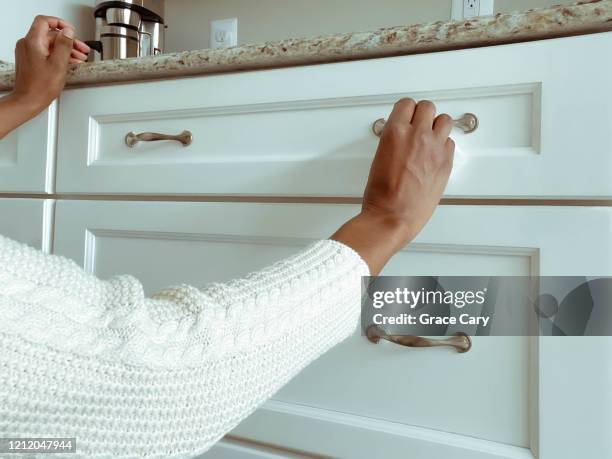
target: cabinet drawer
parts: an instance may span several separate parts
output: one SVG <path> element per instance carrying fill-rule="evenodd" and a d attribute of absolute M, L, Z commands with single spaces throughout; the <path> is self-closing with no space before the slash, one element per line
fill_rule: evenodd
<path fill-rule="evenodd" d="M 243 444 L 235 442 L 222 440 L 214 446 L 209 451 L 194 459 L 314 459 L 310 456 L 298 455 L 256 446 Z"/>
<path fill-rule="evenodd" d="M 0 142 L 0 193 L 49 193 L 53 191 L 55 157 L 56 109 L 58 102 L 54 102 L 49 108 L 5 137 Z"/>
<path fill-rule="evenodd" d="M 52 223 L 50 213 L 52 205 L 52 201 L 48 200 L 26 199 L 0 199 L 0 235 L 26 244 L 38 249 L 48 250 L 47 233 Z"/>
<path fill-rule="evenodd" d="M 575 434 L 576 425 L 553 420 L 584 417 L 600 420 L 609 430 L 609 407 L 593 394 L 602 394 L 612 382 L 612 347 L 609 342 L 580 341 L 540 342 L 527 337 L 475 337 L 472 351 L 461 355 L 442 349 L 413 350 L 385 344 L 373 345 L 357 333 L 308 367 L 235 430 L 234 435 L 302 451 L 344 458 L 404 457 L 406 451 L 419 451 L 418 459 L 457 458 L 527 458 L 536 441 L 549 452 L 542 459 L 564 458 L 571 447 L 586 445 L 594 451 L 606 450 L 612 440 L 591 430 Z M 69 201 L 57 203 L 55 251 L 73 258 L 101 277 L 127 272 L 141 279 L 148 294 L 170 284 L 189 283 L 200 286 L 212 281 L 225 281 L 260 268 L 295 252 L 310 241 L 327 237 L 359 210 L 353 205 Z M 392 259 L 383 274 L 399 275 L 612 275 L 612 209 L 603 208 L 570 208 L 442 206 L 415 242 Z"/>
<path fill-rule="evenodd" d="M 593 35 L 439 53 L 154 82 L 67 90 L 62 97 L 59 136 L 58 191 L 95 193 L 347 196 L 361 196 L 378 138 L 370 130 L 375 119 L 388 116 L 394 102 L 401 97 L 430 98 L 455 118 L 470 112 L 479 118 L 479 129 L 468 135 L 456 129 L 457 163 L 446 192 L 447 196 L 514 197 L 612 197 L 612 138 L 609 127 L 612 122 L 612 61 L 600 58 L 612 48 L 612 32 Z M 179 142 L 143 142 L 130 149 L 125 142 L 126 133 L 156 132 L 174 135 L 188 129 L 193 135 L 193 143 L 185 148 Z M 589 75 L 588 85 L 584 80 L 585 68 Z"/>

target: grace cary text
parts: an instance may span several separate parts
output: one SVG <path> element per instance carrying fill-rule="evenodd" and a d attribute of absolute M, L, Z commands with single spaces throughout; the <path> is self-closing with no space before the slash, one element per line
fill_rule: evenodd
<path fill-rule="evenodd" d="M 372 322 L 377 325 L 414 325 L 418 324 L 423 325 L 455 325 L 459 324 L 466 325 L 481 325 L 487 327 L 491 316 L 471 316 L 468 314 L 461 314 L 458 318 L 453 316 L 434 316 L 427 314 L 423 314 L 415 315 L 403 313 L 396 316 L 386 316 L 379 313 L 373 315 Z"/>

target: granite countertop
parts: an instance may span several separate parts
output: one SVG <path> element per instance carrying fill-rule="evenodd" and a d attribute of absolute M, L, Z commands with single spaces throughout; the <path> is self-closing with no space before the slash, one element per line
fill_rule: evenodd
<path fill-rule="evenodd" d="M 14 64 L 12 63 L 1 60 L 0 61 L 0 72 L 4 72 L 13 71 L 14 69 Z"/>
<path fill-rule="evenodd" d="M 152 57 L 105 61 L 74 66 L 70 69 L 67 82 L 69 86 L 158 79 L 258 69 L 303 65 L 412 54 L 526 41 L 608 31 L 612 31 L 612 0 L 590 0 L 567 6 L 555 6 L 550 8 L 479 17 L 463 21 L 440 21 L 431 23 L 380 29 L 372 32 L 345 33 L 323 37 L 285 40 L 260 44 L 251 44 L 223 49 L 206 49 L 167 54 Z M 0 89 L 10 89 L 14 81 L 14 69 L 12 64 L 0 62 Z"/>

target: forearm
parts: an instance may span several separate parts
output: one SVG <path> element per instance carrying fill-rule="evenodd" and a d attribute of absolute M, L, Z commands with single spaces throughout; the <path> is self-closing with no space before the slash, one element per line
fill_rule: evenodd
<path fill-rule="evenodd" d="M 372 276 L 378 275 L 388 260 L 412 238 L 412 231 L 403 223 L 395 219 L 384 216 L 366 212 L 362 212 L 339 228 L 330 238 L 349 246 L 359 254 L 367 264 Z"/>
<path fill-rule="evenodd" d="M 18 96 L 14 93 L 7 94 L 7 96 L 0 98 L 0 139 L 4 138 L 10 132 L 36 116 L 43 109 L 40 105 Z"/>
<path fill-rule="evenodd" d="M 127 457 L 161 454 L 166 457 L 201 454 L 312 361 L 355 332 L 360 317 L 361 277 L 369 273 L 364 261 L 348 247 L 333 241 L 319 241 L 263 270 L 224 284 L 213 284 L 203 289 L 185 286 L 166 289 L 147 300 L 142 287 L 133 277 L 116 277 L 106 281 L 99 280 L 68 259 L 43 253 L 0 236 L 0 311 L 7 320 L 0 321 L 0 367 L 8 369 L 6 387 L 12 387 L 11 393 L 0 390 L 0 437 L 8 435 L 2 425 L 9 425 L 12 433 L 61 431 L 79 439 L 81 453 L 87 456 L 106 456 L 120 453 Z M 35 360 L 44 367 L 45 372 L 27 373 Z"/>

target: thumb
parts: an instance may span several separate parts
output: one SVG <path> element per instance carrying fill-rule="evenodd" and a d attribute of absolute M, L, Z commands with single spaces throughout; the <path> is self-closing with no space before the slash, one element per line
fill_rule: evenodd
<path fill-rule="evenodd" d="M 74 30 L 70 28 L 65 28 L 56 34 L 52 52 L 49 58 L 52 64 L 60 68 L 67 69 L 73 46 L 73 42 Z"/>

